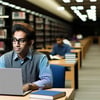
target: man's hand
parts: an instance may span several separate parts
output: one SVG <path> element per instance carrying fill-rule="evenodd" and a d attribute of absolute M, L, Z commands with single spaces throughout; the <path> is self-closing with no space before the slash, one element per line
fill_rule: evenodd
<path fill-rule="evenodd" d="M 25 84 L 23 86 L 23 91 L 34 90 L 38 89 L 39 87 L 37 85 L 29 83 Z"/>
<path fill-rule="evenodd" d="M 24 84 L 23 87 L 23 91 L 28 91 L 30 89 L 30 85 L 27 83 L 28 84 Z"/>

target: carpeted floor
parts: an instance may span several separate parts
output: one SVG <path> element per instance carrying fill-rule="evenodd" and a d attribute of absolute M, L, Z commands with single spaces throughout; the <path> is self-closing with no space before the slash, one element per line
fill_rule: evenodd
<path fill-rule="evenodd" d="M 87 52 L 86 55 L 85 59 L 82 61 L 82 67 L 79 71 L 79 89 L 76 90 L 75 99 L 76 100 L 100 100 L 100 45 L 93 44 L 92 46 L 91 44 L 91 46 Z"/>

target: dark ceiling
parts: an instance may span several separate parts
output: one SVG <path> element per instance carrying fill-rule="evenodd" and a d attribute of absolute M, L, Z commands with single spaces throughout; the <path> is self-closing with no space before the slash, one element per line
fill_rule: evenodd
<path fill-rule="evenodd" d="M 64 3 L 63 0 L 55 0 L 56 2 L 60 4 L 60 5 L 65 7 L 65 9 L 71 13 L 77 21 L 77 19 L 80 20 L 78 16 L 70 9 L 70 6 L 84 6 L 84 10 L 79 11 L 83 14 L 86 14 L 86 10 L 90 8 L 91 5 L 95 5 L 96 7 L 96 8 L 97 22 L 99 20 L 100 22 L 100 0 L 97 0 L 97 2 L 90 2 L 90 0 L 82 0 L 85 2 L 81 3 L 77 3 L 76 0 L 71 0 L 71 3 Z M 34 11 L 34 10 L 41 13 L 55 18 L 60 18 L 58 17 L 53 14 L 52 14 L 49 12 L 38 7 L 37 6 L 30 3 L 25 0 L 2 0 L 5 1 L 15 4 L 19 6 L 24 7 L 28 9 L 30 9 Z M 60 20 L 62 20 L 61 17 Z"/>
<path fill-rule="evenodd" d="M 73 13 L 73 12 L 70 8 L 70 6 L 84 6 L 84 10 L 81 10 L 82 15 L 83 14 L 86 14 L 86 10 L 87 10 L 88 8 L 89 10 L 91 5 L 95 5 L 96 6 L 96 10 L 97 20 L 100 19 L 100 0 L 97 0 L 97 2 L 90 2 L 90 0 L 82 0 L 85 2 L 81 3 L 77 3 L 76 0 L 71 0 L 71 3 L 64 3 L 63 0 L 54 0 L 57 2 L 62 6 L 64 6 L 66 10 L 67 10 L 73 15 L 74 15 L 75 18 L 77 18 L 79 17 L 75 15 L 77 14 Z"/>

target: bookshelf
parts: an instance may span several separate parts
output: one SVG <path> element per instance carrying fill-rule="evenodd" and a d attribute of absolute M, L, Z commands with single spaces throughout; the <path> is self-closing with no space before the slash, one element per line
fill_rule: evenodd
<path fill-rule="evenodd" d="M 35 16 L 33 14 L 29 14 L 29 23 L 33 28 L 34 30 L 35 27 L 35 23 L 34 25 L 35 21 Z"/>
<path fill-rule="evenodd" d="M 36 49 L 40 48 L 44 48 L 45 45 L 44 40 L 44 18 L 37 16 L 35 16 L 35 29 L 36 41 L 35 40 L 36 44 Z"/>
<path fill-rule="evenodd" d="M 67 26 L 58 20 L 57 20 L 54 18 L 53 18 L 46 16 L 40 16 L 39 14 L 35 14 L 38 12 L 34 13 L 30 12 L 27 12 L 23 7 L 24 11 L 21 9 L 17 9 L 13 7 L 4 5 L 0 5 L 0 42 L 5 42 L 0 44 L 4 45 L 3 44 L 5 45 L 1 47 L 3 47 L 2 50 L 2 51 L 6 50 L 8 51 L 12 49 L 11 38 L 11 33 L 12 25 L 16 23 L 23 22 L 29 23 L 33 28 L 34 29 L 35 39 L 35 44 L 33 45 L 35 49 L 46 48 L 47 45 L 53 45 L 55 43 L 55 39 L 59 34 L 63 34 L 62 35 L 67 33 L 66 30 L 66 28 Z M 8 18 L 4 15 L 9 15 Z M 11 42 L 6 42 L 9 41 Z M 1 49 L 0 51 L 1 53 Z"/>
<path fill-rule="evenodd" d="M 52 39 L 51 35 L 52 37 L 51 30 L 51 21 L 49 19 L 45 19 L 45 28 L 44 26 L 45 30 L 45 48 L 47 45 L 51 45 L 52 43 Z"/>
<path fill-rule="evenodd" d="M 10 9 L 10 8 L 6 6 L 0 5 L 0 55 L 1 55 L 6 52 L 12 49 L 11 44 L 11 39 L 9 39 L 9 36 L 11 38 L 11 35 L 9 33 L 11 32 L 9 27 L 10 25 L 10 20 L 11 22 L 10 17 L 10 11 L 9 13 Z M 8 42 L 9 40 L 9 44 Z M 8 10 L 8 11 L 7 12 L 7 10 Z M 8 25 L 8 23 L 9 23 L 9 24 Z"/>
<path fill-rule="evenodd" d="M 26 18 L 26 13 L 22 11 L 19 11 L 15 10 L 13 11 L 12 12 L 12 25 L 20 22 L 25 22 Z"/>

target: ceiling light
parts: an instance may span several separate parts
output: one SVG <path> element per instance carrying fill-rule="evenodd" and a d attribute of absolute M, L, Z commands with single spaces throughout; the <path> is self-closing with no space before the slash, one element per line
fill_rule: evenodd
<path fill-rule="evenodd" d="M 96 10 L 93 10 L 90 9 L 86 10 L 89 20 L 90 19 L 94 21 L 96 21 Z"/>
<path fill-rule="evenodd" d="M 71 10 L 76 10 L 78 8 L 75 6 L 71 6 L 71 8 L 70 6 Z"/>
<path fill-rule="evenodd" d="M 26 8 L 22 8 L 19 10 L 26 11 Z"/>
<path fill-rule="evenodd" d="M 85 8 L 82 6 L 77 6 L 78 11 L 79 10 L 83 10 Z"/>
<path fill-rule="evenodd" d="M 14 8 L 15 8 L 16 5 L 12 4 L 10 4 L 7 6 Z"/>
<path fill-rule="evenodd" d="M 80 19 L 85 22 L 87 19 L 87 15 L 82 15 L 81 14 Z"/>
<path fill-rule="evenodd" d="M 8 5 L 10 4 L 7 2 L 2 2 L 2 4 L 7 6 Z"/>
<path fill-rule="evenodd" d="M 70 3 L 72 1 L 68 0 L 63 0 L 64 3 Z"/>
<path fill-rule="evenodd" d="M 35 14 L 34 10 L 33 12 L 32 10 L 31 14 Z"/>
<path fill-rule="evenodd" d="M 15 6 L 15 9 L 21 9 L 21 7 L 19 6 Z"/>
<path fill-rule="evenodd" d="M 90 0 L 90 2 L 96 2 L 98 0 Z"/>
<path fill-rule="evenodd" d="M 76 0 L 76 2 L 83 2 L 83 0 Z"/>
<path fill-rule="evenodd" d="M 90 6 L 90 9 L 94 9 L 95 11 L 96 7 L 97 6 Z"/>
<path fill-rule="evenodd" d="M 28 9 L 27 8 L 26 12 L 29 13 L 32 11 Z"/>

